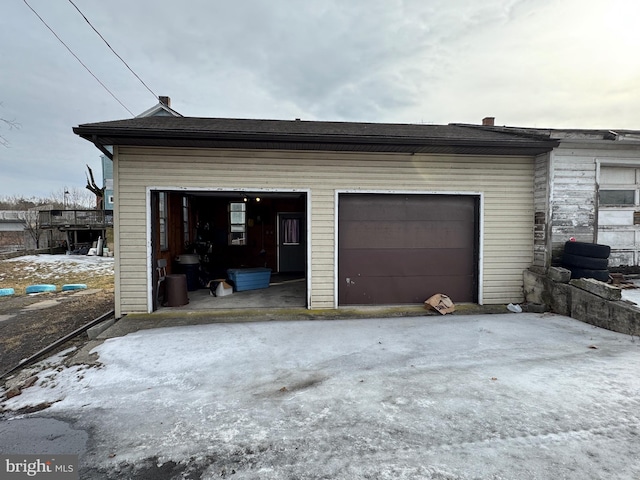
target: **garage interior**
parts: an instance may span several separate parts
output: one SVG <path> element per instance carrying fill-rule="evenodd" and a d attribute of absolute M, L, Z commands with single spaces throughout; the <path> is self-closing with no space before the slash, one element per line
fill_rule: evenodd
<path fill-rule="evenodd" d="M 166 296 L 166 283 L 162 279 L 163 275 L 186 274 L 189 302 L 184 308 L 194 310 L 244 308 L 307 307 L 307 221 L 306 216 L 307 206 L 306 193 L 295 192 L 209 191 L 166 191 L 151 191 L 151 230 L 152 246 L 153 310 L 162 309 Z M 216 285 L 219 280 L 230 280 L 228 269 L 270 269 L 269 287 L 238 292 L 225 296 L 213 296 L 208 286 Z M 164 264 L 166 272 L 159 267 Z"/>

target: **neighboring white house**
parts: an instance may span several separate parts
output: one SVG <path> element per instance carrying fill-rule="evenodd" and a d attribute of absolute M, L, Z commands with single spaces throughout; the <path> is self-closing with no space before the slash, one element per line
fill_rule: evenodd
<path fill-rule="evenodd" d="M 136 118 L 140 118 L 156 116 L 164 116 L 183 117 L 180 113 L 175 110 L 171 108 L 171 102 L 170 97 L 166 96 L 159 96 L 158 98 L 159 102 L 145 111 L 136 116 Z"/>
<path fill-rule="evenodd" d="M 113 163 L 109 155 L 101 155 L 101 160 L 104 195 L 104 210 L 113 210 L 114 206 L 113 171 Z M 183 117 L 180 113 L 171 108 L 171 101 L 169 96 L 160 96 L 158 103 L 135 117 L 139 118 L 157 116 L 164 116 Z M 112 152 L 108 147 L 107 149 L 111 154 Z"/>
<path fill-rule="evenodd" d="M 534 176 L 536 160 L 556 146 L 557 141 L 455 126 L 166 117 L 149 117 L 80 125 L 73 132 L 94 143 L 104 154 L 113 146 L 116 273 L 116 314 L 152 311 L 155 307 L 155 267 L 158 259 L 172 260 L 184 253 L 199 251 L 203 269 L 214 278 L 230 268 L 266 267 L 275 272 L 299 272 L 306 281 L 306 307 L 315 309 L 378 304 L 420 304 L 433 293 L 447 293 L 456 302 L 495 304 L 523 301 L 522 274 L 533 262 Z"/>
<path fill-rule="evenodd" d="M 535 205 L 536 265 L 547 267 L 553 264 L 559 264 L 565 242 L 572 237 L 579 241 L 609 245 L 612 249 L 608 267 L 631 271 L 640 270 L 640 131 L 635 130 L 557 129 L 532 128 L 484 125 L 473 127 L 486 130 L 531 135 L 558 141 L 559 145 L 550 152 L 540 156 L 536 161 Z"/>

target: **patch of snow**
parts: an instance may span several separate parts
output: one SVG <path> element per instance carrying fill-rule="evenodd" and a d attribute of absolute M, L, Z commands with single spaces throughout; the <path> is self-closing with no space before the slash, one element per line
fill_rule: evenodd
<path fill-rule="evenodd" d="M 43 254 L 41 255 L 30 255 L 4 260 L 7 262 L 12 262 L 21 264 L 15 268 L 17 269 L 30 272 L 37 272 L 40 266 L 46 266 L 47 276 L 52 273 L 61 276 L 68 274 L 72 274 L 93 273 L 101 275 L 112 275 L 114 271 L 114 257 L 80 256 L 82 255 L 55 255 Z"/>
<path fill-rule="evenodd" d="M 94 349 L 102 368 L 76 367 L 43 371 L 41 382 L 2 404 L 10 410 L 55 401 L 45 414 L 73 420 L 75 426 L 92 430 L 91 466 L 116 470 L 120 462 L 139 462 L 152 458 L 191 466 L 197 462 L 208 479 L 233 473 L 237 479 L 334 478 L 386 478 L 467 479 L 484 478 L 575 479 L 609 477 L 613 471 L 619 479 L 639 478 L 637 433 L 640 428 L 640 344 L 629 337 L 553 314 L 514 314 L 351 320 L 217 324 L 147 330 L 108 340 Z"/>
<path fill-rule="evenodd" d="M 640 280 L 636 278 L 633 282 L 636 288 L 628 289 L 622 289 L 621 294 L 622 292 L 622 299 L 629 301 L 636 304 L 636 305 L 640 306 Z"/>

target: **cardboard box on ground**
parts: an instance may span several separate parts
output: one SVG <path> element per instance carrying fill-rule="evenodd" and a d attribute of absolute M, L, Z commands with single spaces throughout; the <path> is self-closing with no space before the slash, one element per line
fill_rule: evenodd
<path fill-rule="evenodd" d="M 432 296 L 425 301 L 425 308 L 433 309 L 443 315 L 455 311 L 455 306 L 452 300 L 447 295 L 438 293 Z"/>

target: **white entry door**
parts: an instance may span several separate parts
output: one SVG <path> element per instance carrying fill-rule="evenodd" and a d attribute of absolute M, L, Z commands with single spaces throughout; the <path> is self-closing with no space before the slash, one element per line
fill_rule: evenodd
<path fill-rule="evenodd" d="M 600 170 L 600 176 L 598 198 L 598 230 L 597 243 L 611 246 L 611 255 L 609 259 L 609 266 L 640 266 L 640 168 L 632 167 L 619 167 L 603 166 Z"/>

